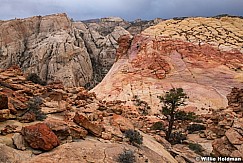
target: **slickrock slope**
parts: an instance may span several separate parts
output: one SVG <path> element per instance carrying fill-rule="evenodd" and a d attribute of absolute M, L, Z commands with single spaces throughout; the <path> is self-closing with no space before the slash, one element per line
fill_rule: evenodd
<path fill-rule="evenodd" d="M 190 98 L 186 110 L 198 113 L 208 113 L 211 109 L 216 109 L 227 106 L 226 94 L 230 93 L 232 87 L 237 87 L 241 88 L 243 85 L 243 67 L 242 40 L 243 20 L 238 18 L 232 18 L 224 17 L 219 19 L 207 18 L 190 18 L 183 20 L 170 20 L 162 22 L 155 26 L 149 28 L 134 38 L 130 48 L 127 53 L 121 56 L 101 83 L 93 89 L 101 99 L 108 100 L 123 100 L 128 101 L 132 99 L 135 95 L 147 102 L 152 109 L 152 113 L 158 113 L 159 103 L 157 96 L 162 94 L 173 87 L 182 87 Z M 128 48 L 120 46 L 119 48 Z"/>
<path fill-rule="evenodd" d="M 191 42 L 197 44 L 202 44 L 207 43 L 213 46 L 225 51 L 232 50 L 240 50 L 243 54 L 243 37 L 242 39 L 243 34 L 242 30 L 243 26 L 243 19 L 241 18 L 224 17 L 218 18 L 204 18 L 199 17 L 195 18 L 189 18 L 181 20 L 168 20 L 155 26 L 149 28 L 144 31 L 143 34 L 158 36 L 163 36 L 175 39 L 179 39 L 185 41 Z"/>

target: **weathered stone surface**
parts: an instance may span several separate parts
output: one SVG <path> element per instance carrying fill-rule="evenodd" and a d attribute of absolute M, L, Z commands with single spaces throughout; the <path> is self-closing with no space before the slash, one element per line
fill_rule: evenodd
<path fill-rule="evenodd" d="M 70 134 L 70 130 L 68 124 L 65 122 L 61 120 L 50 118 L 48 119 L 46 119 L 44 123 L 53 131 L 58 138 L 59 140 L 63 140 L 67 138 Z"/>
<path fill-rule="evenodd" d="M 2 110 L 0 110 L 0 122 L 3 121 L 4 121 L 10 118 L 10 110 L 6 109 Z"/>
<path fill-rule="evenodd" d="M 7 125 L 0 131 L 1 135 L 6 135 L 12 133 L 14 133 L 16 130 L 18 126 L 16 125 Z"/>
<path fill-rule="evenodd" d="M 129 129 L 134 130 L 134 126 L 133 125 L 129 120 L 124 117 L 123 116 L 114 114 L 113 117 L 113 124 L 114 126 L 118 126 L 120 129 L 120 130 L 124 132 L 124 131 L 129 130 Z"/>
<path fill-rule="evenodd" d="M 238 28 L 242 29 L 241 23 L 242 25 L 243 20 L 239 18 L 223 17 L 219 19 L 213 18 L 209 18 L 198 17 L 194 18 L 189 18 L 182 20 L 176 20 L 172 19 L 159 23 L 159 24 L 149 28 L 142 32 L 144 34 L 156 36 L 161 36 L 170 37 L 174 39 L 180 39 L 186 41 L 193 42 L 197 44 L 201 45 L 205 43 L 208 43 L 223 50 L 230 50 L 235 49 L 239 50 L 243 53 L 242 42 L 242 38 L 236 36 L 238 35 L 242 35 Z M 228 34 L 228 31 L 231 31 L 235 34 Z"/>
<path fill-rule="evenodd" d="M 229 142 L 229 141 L 226 137 L 225 135 L 224 137 L 223 137 L 219 139 L 214 140 L 214 142 L 212 144 L 213 148 L 213 152 L 215 155 L 216 156 L 230 156 L 233 151 L 237 149 Z"/>
<path fill-rule="evenodd" d="M 15 145 L 17 149 L 24 150 L 26 149 L 25 145 L 25 141 L 23 136 L 19 133 L 15 133 L 12 138 L 13 142 L 14 146 Z"/>
<path fill-rule="evenodd" d="M 95 124 L 90 122 L 84 115 L 80 114 L 77 111 L 76 113 L 73 120 L 74 122 L 82 127 L 83 127 L 89 131 L 96 136 L 99 137 L 101 136 L 103 128 L 102 130 L 101 126 Z"/>
<path fill-rule="evenodd" d="M 71 135 L 73 139 L 83 139 L 87 136 L 88 132 L 88 131 L 81 127 L 77 125 L 71 125 L 70 128 L 70 135 Z"/>
<path fill-rule="evenodd" d="M 27 141 L 31 147 L 35 149 L 39 149 L 43 150 L 48 151 L 59 145 L 59 141 L 57 137 L 46 124 L 42 123 L 38 123 L 38 124 L 27 126 L 22 128 L 21 132 L 26 142 Z"/>
<path fill-rule="evenodd" d="M 238 150 L 233 151 L 230 156 L 232 157 L 243 158 L 243 145 L 241 145 Z"/>
<path fill-rule="evenodd" d="M 67 86 L 79 86 L 84 85 L 91 80 L 92 74 L 92 65 L 86 48 L 82 39 L 72 26 L 70 21 L 65 14 L 57 14 L 42 17 L 38 16 L 25 19 L 17 19 L 9 21 L 3 21 L 0 26 L 2 45 L 1 43 L 0 64 L 0 68 L 7 68 L 12 65 L 17 64 L 27 73 L 36 73 L 44 80 L 51 81 L 56 80 L 60 80 Z"/>
<path fill-rule="evenodd" d="M 227 130 L 225 134 L 231 144 L 235 145 L 239 145 L 243 144 L 243 136 L 238 133 L 237 131 L 232 128 L 228 129 L 230 130 Z"/>
<path fill-rule="evenodd" d="M 3 151 L 1 152 L 0 153 L 0 162 L 3 163 L 14 163 L 14 162 L 16 163 L 25 162 L 31 158 L 31 152 L 25 152 L 17 150 L 14 149 L 5 145 L 1 144 L 0 145 L 0 151 Z"/>
<path fill-rule="evenodd" d="M 131 45 L 132 39 L 131 35 L 121 35 L 123 36 L 119 37 L 118 42 L 119 46 L 116 53 L 116 60 L 118 60 L 120 58 L 129 56 L 128 55 L 128 51 Z"/>
<path fill-rule="evenodd" d="M 113 66 L 105 78 L 92 91 L 97 93 L 98 97 L 107 101 L 118 100 L 131 100 L 135 94 L 145 101 L 146 101 L 151 108 L 151 113 L 157 113 L 160 108 L 157 95 L 174 87 L 182 87 L 190 98 L 188 105 L 196 108 L 195 112 L 199 114 L 205 113 L 210 113 L 210 108 L 216 109 L 227 106 L 228 102 L 226 96 L 230 92 L 232 87 L 242 87 L 242 68 L 243 56 L 240 50 L 242 47 L 242 42 L 240 38 L 232 36 L 236 43 L 223 51 L 216 46 L 211 45 L 205 37 L 200 44 L 196 41 L 191 40 L 189 32 L 188 39 L 184 39 L 180 38 L 176 39 L 170 30 L 180 33 L 179 28 L 173 28 L 181 23 L 178 21 L 170 20 L 165 22 L 160 23 L 160 25 L 151 27 L 141 34 L 134 37 L 132 42 L 131 47 L 128 51 L 128 57 L 119 59 Z M 190 18 L 182 21 L 187 25 L 182 27 L 191 26 L 196 28 L 195 24 L 187 23 L 193 20 L 204 29 L 203 25 L 212 26 L 206 30 L 217 28 L 214 22 L 223 23 L 219 28 L 227 29 L 233 33 L 239 31 L 235 31 L 237 25 L 229 23 L 237 19 L 241 22 L 238 18 L 234 19 L 228 18 L 224 20 L 215 20 L 210 18 Z M 225 22 L 230 24 L 230 28 L 226 27 Z M 201 36 L 205 32 L 200 32 L 196 35 Z M 217 34 L 209 34 L 210 38 Z M 169 33 L 169 37 L 164 36 L 167 32 Z M 217 40 L 213 40 L 212 45 L 214 42 L 218 43 Z M 178 22 L 177 25 L 172 22 Z M 235 48 L 239 50 L 231 50 Z M 220 46 L 224 44 L 222 42 Z"/>
<path fill-rule="evenodd" d="M 136 162 L 147 162 L 144 160 L 148 160 L 148 162 L 154 163 L 163 162 L 167 162 L 176 163 L 175 159 L 170 155 L 166 155 L 166 154 L 161 155 L 152 150 L 148 148 L 144 148 L 139 150 L 139 151 L 133 146 L 128 145 L 123 143 L 103 143 L 99 141 L 91 139 L 90 140 L 86 139 L 85 141 L 75 142 L 74 142 L 67 144 L 62 145 L 58 147 L 54 150 L 48 153 L 42 154 L 32 158 L 25 163 L 35 163 L 58 162 L 66 163 L 73 162 L 89 162 L 102 163 L 107 162 L 112 163 L 116 163 L 118 155 L 123 152 L 124 148 L 128 150 L 128 149 L 134 151 L 135 159 L 136 157 Z"/>

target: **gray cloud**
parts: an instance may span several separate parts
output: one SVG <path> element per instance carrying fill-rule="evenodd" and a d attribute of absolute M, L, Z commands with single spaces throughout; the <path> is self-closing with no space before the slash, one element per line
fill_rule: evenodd
<path fill-rule="evenodd" d="M 82 20 L 87 19 L 104 17 L 111 16 L 119 16 L 125 19 L 129 20 L 133 20 L 137 18 L 148 19 L 153 19 L 158 17 L 163 18 L 168 18 L 184 16 L 212 16 L 224 13 L 234 15 L 239 15 L 243 16 L 243 0 L 101 0 L 56 0 L 43 0 L 39 1 L 33 0 L 0 0 L 0 19 L 8 19 L 28 17 L 36 15 L 46 15 L 56 13 L 61 13 L 66 12 L 68 15 L 76 20 Z"/>

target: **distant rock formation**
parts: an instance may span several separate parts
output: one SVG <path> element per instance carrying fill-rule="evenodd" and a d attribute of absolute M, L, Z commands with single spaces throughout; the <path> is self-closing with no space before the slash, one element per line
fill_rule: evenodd
<path fill-rule="evenodd" d="M 92 65 L 86 48 L 82 39 L 75 30 L 72 25 L 66 14 L 59 14 L 42 17 L 38 16 L 25 19 L 18 19 L 1 22 L 0 27 L 1 34 L 0 55 L 0 68 L 7 68 L 13 65 L 19 65 L 25 73 L 37 73 L 42 79 L 47 81 L 60 80 L 67 86 L 78 86 L 83 85 L 92 79 Z"/>
<path fill-rule="evenodd" d="M 134 25 L 119 18 L 115 17 L 103 18 L 96 22 L 92 22 L 86 21 L 85 23 L 79 22 L 71 22 L 66 14 L 54 14 L 56 15 L 43 16 L 39 16 L 23 19 L 18 19 L 6 21 L 0 21 L 0 68 L 7 68 L 13 65 L 18 65 L 26 73 L 36 73 L 44 80 L 48 82 L 50 81 L 59 80 L 63 82 L 65 86 L 71 87 L 74 86 L 82 86 L 91 87 L 91 88 L 101 81 L 114 63 L 115 59 L 116 50 L 118 46 L 117 41 L 120 36 L 126 34 L 130 34 L 129 31 L 133 34 L 138 33 L 149 26 L 155 24 L 146 22 Z"/>

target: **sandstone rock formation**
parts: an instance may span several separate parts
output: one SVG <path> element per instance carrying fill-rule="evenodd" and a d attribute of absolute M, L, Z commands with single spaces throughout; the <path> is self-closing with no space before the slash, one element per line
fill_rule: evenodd
<path fill-rule="evenodd" d="M 44 80 L 48 82 L 58 80 L 62 81 L 64 85 L 69 87 L 76 86 L 81 86 L 92 87 L 102 80 L 103 78 L 115 61 L 116 48 L 118 47 L 117 41 L 120 36 L 126 34 L 131 34 L 128 32 L 130 27 L 134 27 L 132 34 L 137 33 L 151 25 L 153 25 L 157 22 L 151 21 L 145 22 L 138 25 L 134 25 L 119 18 L 109 18 L 93 23 L 71 22 L 66 14 L 55 14 L 57 15 L 42 16 L 44 17 L 39 16 L 23 19 L 17 19 L 6 21 L 0 21 L 0 28 L 1 33 L 0 41 L 0 68 L 8 68 L 13 65 L 18 65 L 26 74 L 36 73 Z M 134 26 L 138 26 L 139 30 Z"/>
<path fill-rule="evenodd" d="M 195 113 L 209 113 L 211 109 L 215 109 L 227 106 L 227 100 L 226 95 L 230 92 L 232 87 L 242 88 L 243 61 L 242 48 L 242 40 L 239 36 L 242 34 L 240 32 L 242 19 L 236 18 L 225 18 L 220 19 L 206 18 L 190 18 L 182 20 L 172 20 L 164 21 L 157 25 L 147 29 L 140 35 L 135 36 L 126 58 L 121 58 L 115 63 L 110 71 L 100 84 L 95 87 L 92 91 L 97 93 L 98 97 L 104 100 L 131 100 L 133 96 L 137 96 L 148 103 L 152 108 L 152 113 L 157 113 L 160 108 L 157 96 L 163 94 L 163 92 L 174 87 L 182 87 L 190 98 L 188 102 L 189 106 L 196 108 Z M 214 29 L 221 29 L 230 33 L 229 37 L 233 39 L 235 43 L 229 44 L 227 40 L 223 42 L 225 35 L 221 35 Z M 216 41 L 216 37 L 221 39 Z M 200 38 L 200 44 L 198 41 Z"/>
<path fill-rule="evenodd" d="M 60 80 L 67 86 L 78 86 L 83 85 L 90 81 L 92 77 L 92 68 L 91 61 L 83 40 L 75 31 L 71 23 L 66 14 L 59 14 L 42 17 L 40 16 L 24 19 L 18 19 L 7 21 L 2 21 L 0 25 L 1 36 L 0 57 L 0 68 L 7 68 L 13 65 L 19 65 L 24 72 L 29 73 L 37 73 L 42 79 L 47 81 Z"/>

